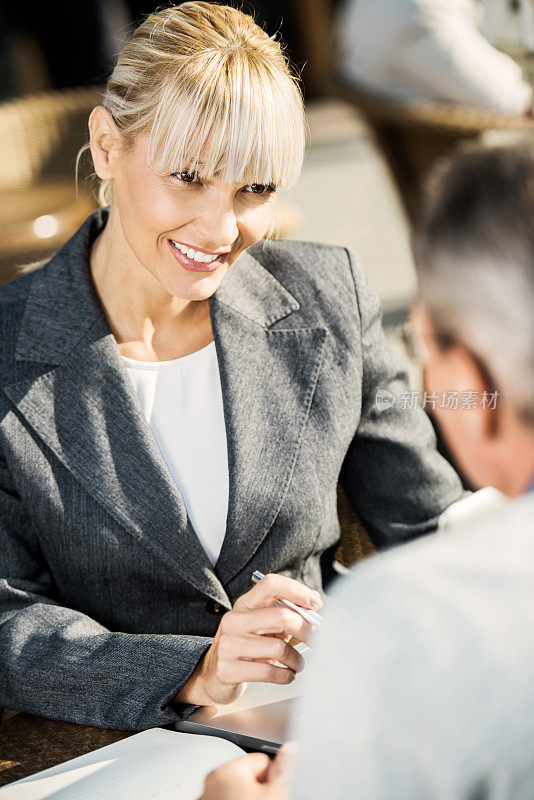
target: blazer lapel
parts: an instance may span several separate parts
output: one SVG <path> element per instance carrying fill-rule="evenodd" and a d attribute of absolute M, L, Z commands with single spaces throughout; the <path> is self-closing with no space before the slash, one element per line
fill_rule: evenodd
<path fill-rule="evenodd" d="M 223 587 L 247 564 L 274 523 L 288 488 L 319 373 L 327 334 L 325 328 L 271 328 L 300 308 L 298 302 L 251 254 L 243 253 L 209 302 L 222 386 L 228 450 L 230 492 L 225 541 L 214 570 L 189 521 L 184 504 L 148 426 L 93 287 L 88 268 L 88 247 L 106 221 L 106 209 L 92 214 L 75 235 L 33 281 L 17 345 L 18 377 L 3 390 L 31 427 L 92 496 L 161 563 L 176 570 L 197 589 L 226 607 L 231 604 Z"/>
<path fill-rule="evenodd" d="M 47 369 L 35 380 L 35 363 L 32 369 L 32 377 L 16 381 L 5 388 L 6 394 L 38 435 L 95 499 L 159 561 L 176 570 L 200 591 L 228 607 L 229 601 L 188 519 L 184 503 L 145 420 L 140 403 L 124 368 L 116 342 L 109 328 L 91 283 L 87 263 L 87 254 L 90 237 L 95 235 L 94 227 L 104 223 L 97 214 L 92 216 L 42 273 L 36 275 L 27 305 L 16 356 L 19 361 L 46 362 Z"/>
<path fill-rule="evenodd" d="M 216 567 L 218 576 L 225 585 L 246 565 L 262 542 L 275 520 L 289 486 L 303 430 L 311 404 L 323 355 L 326 333 L 324 328 L 288 329 L 271 329 L 272 325 L 299 309 L 298 303 L 273 276 L 248 254 L 244 254 L 228 274 L 211 301 L 211 315 L 220 369 L 227 435 L 230 493 L 226 535 Z"/>

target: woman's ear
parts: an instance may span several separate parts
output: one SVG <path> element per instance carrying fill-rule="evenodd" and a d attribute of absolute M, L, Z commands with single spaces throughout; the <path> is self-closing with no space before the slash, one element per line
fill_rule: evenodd
<path fill-rule="evenodd" d="M 113 180 L 117 162 L 121 152 L 122 138 L 109 111 L 104 106 L 100 105 L 94 108 L 89 117 L 90 147 L 96 174 L 103 180 Z"/>

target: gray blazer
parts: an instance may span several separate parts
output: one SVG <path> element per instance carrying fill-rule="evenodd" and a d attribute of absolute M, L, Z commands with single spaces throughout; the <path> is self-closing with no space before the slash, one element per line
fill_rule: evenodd
<path fill-rule="evenodd" d="M 155 443 L 92 284 L 88 268 L 88 246 L 107 221 L 107 210 L 98 210 L 45 266 L 0 288 L 0 706 L 96 726 L 135 729 L 175 722 L 193 709 L 169 704 L 209 645 L 222 615 L 249 586 L 253 570 L 281 572 L 321 589 L 320 556 L 340 539 L 335 497 L 338 478 L 380 547 L 397 543 L 432 530 L 441 511 L 462 494 L 458 477 L 436 451 L 432 429 L 422 411 L 377 408 L 374 401 L 378 387 L 401 393 L 406 376 L 388 348 L 382 329 L 379 303 L 357 259 L 344 249 L 299 242 L 261 243 L 240 257 L 209 302 L 221 378 L 228 446 L 230 493 L 226 533 L 219 559 L 213 569 L 189 521 L 183 501 Z"/>

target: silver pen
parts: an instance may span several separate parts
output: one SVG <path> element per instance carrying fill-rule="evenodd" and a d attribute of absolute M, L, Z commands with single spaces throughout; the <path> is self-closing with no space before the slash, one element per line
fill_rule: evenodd
<path fill-rule="evenodd" d="M 308 623 L 315 627 L 319 627 L 323 621 L 322 617 L 316 612 L 312 610 L 304 608 L 286 599 L 280 598 L 274 605 L 284 605 L 297 613 Z M 258 583 L 266 576 L 257 569 L 250 578 L 253 583 Z"/>

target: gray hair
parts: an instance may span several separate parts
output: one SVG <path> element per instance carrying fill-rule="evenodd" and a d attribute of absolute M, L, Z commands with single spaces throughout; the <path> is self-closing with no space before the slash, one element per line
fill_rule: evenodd
<path fill-rule="evenodd" d="M 420 298 L 429 315 L 439 339 L 461 342 L 478 357 L 494 380 L 502 398 L 507 400 L 525 422 L 534 426 L 534 137 L 508 134 L 467 146 L 451 158 L 438 164 L 429 179 L 414 243 Z"/>

